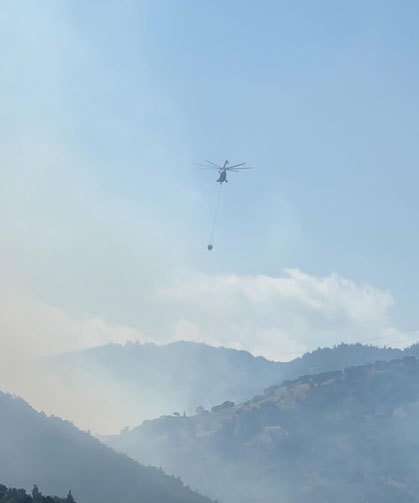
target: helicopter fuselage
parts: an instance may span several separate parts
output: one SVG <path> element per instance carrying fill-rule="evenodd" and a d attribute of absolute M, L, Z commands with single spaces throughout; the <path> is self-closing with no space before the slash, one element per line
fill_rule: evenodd
<path fill-rule="evenodd" d="M 227 182 L 227 175 L 225 170 L 220 170 L 219 178 L 216 181 L 220 183 L 221 185 L 224 182 L 228 183 Z"/>

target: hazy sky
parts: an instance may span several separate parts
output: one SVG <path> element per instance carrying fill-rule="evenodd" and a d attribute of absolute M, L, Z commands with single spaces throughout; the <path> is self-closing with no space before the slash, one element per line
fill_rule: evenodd
<path fill-rule="evenodd" d="M 388 335 L 419 327 L 417 311 L 418 187 L 418 3 L 414 1 L 247 1 L 243 0 L 55 1 L 3 1 L 0 10 L 1 79 L 0 164 L 0 276 L 0 354 L 25 357 L 126 339 L 164 341 L 188 339 L 241 348 L 275 359 L 288 359 L 308 349 L 348 340 L 402 345 L 415 339 Z M 223 193 L 213 252 L 206 251 L 217 194 L 216 173 L 201 171 L 193 164 L 202 160 L 248 162 L 253 170 L 231 175 Z"/>

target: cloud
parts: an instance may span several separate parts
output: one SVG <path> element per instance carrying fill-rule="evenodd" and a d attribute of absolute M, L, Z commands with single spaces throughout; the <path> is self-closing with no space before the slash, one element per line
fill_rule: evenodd
<path fill-rule="evenodd" d="M 193 340 L 245 349 L 257 354 L 278 360 L 290 359 L 304 351 L 341 342 L 361 342 L 373 338 L 389 336 L 397 331 L 390 324 L 390 309 L 394 303 L 391 293 L 367 284 L 359 284 L 335 274 L 324 277 L 311 276 L 297 269 L 284 269 L 282 276 L 274 277 L 264 275 L 250 276 L 226 275 L 211 276 L 204 274 L 185 275 L 157 291 L 157 300 L 173 306 L 176 317 L 173 328 L 173 338 Z"/>

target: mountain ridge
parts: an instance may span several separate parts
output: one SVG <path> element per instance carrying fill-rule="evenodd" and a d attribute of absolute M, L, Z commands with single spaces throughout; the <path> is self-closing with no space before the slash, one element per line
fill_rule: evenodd
<path fill-rule="evenodd" d="M 341 369 L 349 366 L 369 363 L 379 360 L 388 360 L 408 355 L 419 356 L 419 345 L 415 344 L 403 350 L 356 344 L 341 344 L 331 348 L 320 348 L 288 362 L 274 362 L 248 352 L 223 347 L 217 348 L 201 343 L 179 341 L 164 345 L 129 343 L 122 345 L 114 344 L 57 355 L 43 361 L 43 365 L 61 381 L 77 390 L 89 390 L 97 396 L 108 401 L 110 396 L 115 404 L 114 411 L 118 416 L 115 420 L 114 431 L 133 426 L 146 419 L 150 419 L 174 412 L 191 414 L 200 406 L 207 409 L 226 400 L 241 402 L 251 398 L 270 386 L 306 374 Z M 88 428 L 102 434 L 93 425 Z"/>

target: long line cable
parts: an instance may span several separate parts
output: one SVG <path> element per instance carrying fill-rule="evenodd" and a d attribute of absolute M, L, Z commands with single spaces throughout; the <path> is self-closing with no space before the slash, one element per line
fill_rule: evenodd
<path fill-rule="evenodd" d="M 208 246 L 207 245 L 208 250 L 212 250 L 215 231 L 218 214 L 221 198 L 222 187 L 222 183 L 220 183 L 220 186 L 218 192 L 216 206 L 213 221 L 212 229 L 209 241 Z"/>

